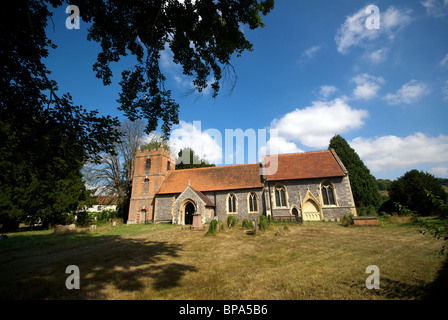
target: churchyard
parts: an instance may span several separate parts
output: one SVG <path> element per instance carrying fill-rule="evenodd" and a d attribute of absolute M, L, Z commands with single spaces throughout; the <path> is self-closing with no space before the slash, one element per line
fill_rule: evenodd
<path fill-rule="evenodd" d="M 339 222 L 306 222 L 302 224 L 272 223 L 267 230 L 258 230 L 257 234 L 238 225 L 232 228 L 225 227 L 214 236 L 206 236 L 208 224 L 201 230 L 190 230 L 186 227 L 165 224 L 127 225 L 100 224 L 96 229 L 76 229 L 64 234 L 55 234 L 53 230 L 20 231 L 7 234 L 8 238 L 0 241 L 0 299 L 138 299 L 253 300 L 296 300 L 396 299 L 403 300 L 432 298 L 440 294 L 441 288 L 446 287 L 447 271 L 446 258 L 433 254 L 442 247 L 442 241 L 419 233 L 419 225 L 404 221 L 380 220 L 378 226 L 345 227 Z M 378 267 L 377 289 L 367 289 L 370 273 L 366 273 L 366 268 L 373 265 Z M 69 287 L 74 281 L 71 273 L 66 271 L 68 266 L 76 266 L 79 271 L 79 289 Z"/>

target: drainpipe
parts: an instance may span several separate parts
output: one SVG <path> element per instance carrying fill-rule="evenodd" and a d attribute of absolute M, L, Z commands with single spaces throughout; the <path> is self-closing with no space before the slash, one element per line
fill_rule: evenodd
<path fill-rule="evenodd" d="M 214 206 L 215 204 L 214 213 L 214 217 L 218 216 L 217 215 L 216 208 L 216 191 L 214 191 Z"/>
<path fill-rule="evenodd" d="M 272 219 L 273 217 L 273 209 L 271 195 L 270 182 L 267 178 L 266 180 L 268 183 L 269 202 L 271 214 Z"/>

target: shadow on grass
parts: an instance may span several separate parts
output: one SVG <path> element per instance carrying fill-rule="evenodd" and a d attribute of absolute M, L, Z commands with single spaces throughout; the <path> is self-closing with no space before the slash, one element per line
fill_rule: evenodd
<path fill-rule="evenodd" d="M 436 279 L 432 283 L 427 286 L 425 296 L 422 298 L 429 300 L 441 300 L 448 301 L 448 257 L 446 257 L 442 268 L 438 271 Z"/>
<path fill-rule="evenodd" d="M 150 293 L 176 287 L 187 272 L 198 272 L 194 266 L 176 263 L 176 259 L 183 247 L 179 244 L 157 241 L 151 241 L 147 239 L 128 239 L 113 235 L 109 236 L 95 236 L 90 239 L 72 238 L 69 244 L 65 242 L 56 244 L 51 248 L 42 249 L 38 248 L 28 249 L 29 253 L 24 245 L 3 250 L 0 246 L 0 252 L 2 259 L 0 266 L 0 299 L 93 299 L 120 298 L 120 294 L 124 292 L 138 292 L 148 288 Z M 80 272 L 80 289 L 67 290 L 65 283 L 67 278 L 72 274 L 65 274 L 68 265 L 76 265 Z M 48 234 L 38 237 L 45 237 L 44 242 L 56 236 Z"/>
<path fill-rule="evenodd" d="M 403 282 L 381 277 L 380 290 L 369 290 L 370 293 L 378 295 L 387 299 L 411 300 L 415 299 L 420 300 L 442 300 L 446 301 L 448 298 L 448 260 L 446 259 L 441 269 L 438 271 L 436 279 L 431 284 L 426 284 L 422 281 L 419 281 L 415 284 L 403 283 Z"/>

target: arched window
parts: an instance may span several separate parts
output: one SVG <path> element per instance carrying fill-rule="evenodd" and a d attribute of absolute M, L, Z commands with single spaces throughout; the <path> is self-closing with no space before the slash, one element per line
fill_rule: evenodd
<path fill-rule="evenodd" d="M 232 193 L 230 193 L 227 197 L 227 212 L 230 213 L 236 213 L 237 211 L 237 201 L 236 196 Z"/>
<path fill-rule="evenodd" d="M 143 192 L 146 193 L 150 192 L 149 191 L 149 182 L 150 182 L 149 178 L 146 177 L 144 180 L 143 188 Z"/>
<path fill-rule="evenodd" d="M 145 166 L 145 173 L 149 174 L 151 167 L 151 160 L 149 157 L 146 161 Z"/>
<path fill-rule="evenodd" d="M 287 207 L 287 199 L 286 189 L 283 185 L 279 184 L 277 184 L 274 188 L 274 193 L 275 203 L 276 207 Z"/>
<path fill-rule="evenodd" d="M 326 180 L 321 184 L 321 191 L 324 205 L 336 205 L 334 190 L 334 186 L 332 185 L 330 181 Z"/>
<path fill-rule="evenodd" d="M 249 213 L 259 212 L 258 211 L 258 199 L 256 193 L 252 191 L 248 195 L 248 205 Z"/>
<path fill-rule="evenodd" d="M 167 165 L 167 171 L 171 170 L 170 169 L 170 163 L 168 160 Z"/>

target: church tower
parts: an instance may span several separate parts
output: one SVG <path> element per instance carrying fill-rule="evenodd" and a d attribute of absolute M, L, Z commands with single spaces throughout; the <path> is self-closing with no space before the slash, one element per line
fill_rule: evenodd
<path fill-rule="evenodd" d="M 161 185 L 168 172 L 175 169 L 175 162 L 171 157 L 169 152 L 160 147 L 159 149 L 147 150 L 138 150 L 136 154 L 133 179 L 132 184 L 132 191 L 127 224 L 144 223 L 152 221 L 154 213 L 154 201 L 155 193 Z"/>

